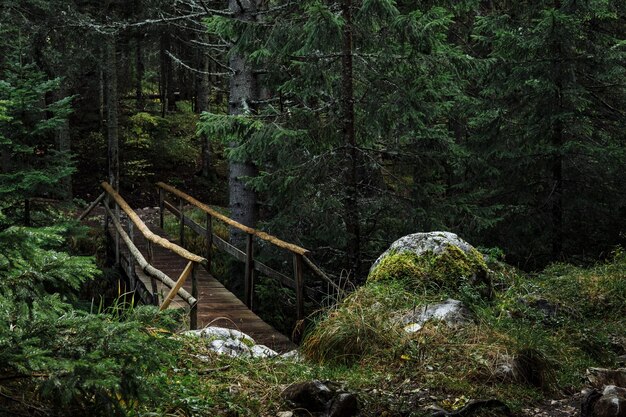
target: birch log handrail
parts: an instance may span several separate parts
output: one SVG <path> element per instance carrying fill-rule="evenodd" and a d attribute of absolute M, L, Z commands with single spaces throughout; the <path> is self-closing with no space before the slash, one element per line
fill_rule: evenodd
<path fill-rule="evenodd" d="M 191 196 L 176 188 L 162 182 L 158 182 L 156 186 L 186 201 L 190 204 L 200 209 L 213 217 L 222 221 L 230 226 L 269 242 L 276 246 L 289 251 L 295 254 L 302 255 L 306 255 L 309 251 L 294 244 L 289 243 L 269 234 L 244 225 L 220 213 L 209 206 L 199 201 Z"/>
<path fill-rule="evenodd" d="M 327 282 L 340 293 L 344 293 L 342 289 L 335 283 L 308 258 L 309 251 L 295 244 L 289 243 L 269 234 L 244 225 L 222 214 L 191 196 L 172 186 L 158 181 L 160 220 L 162 228 L 164 220 L 163 213 L 166 208 L 180 219 L 179 231 L 180 235 L 180 241 L 184 242 L 184 227 L 186 226 L 206 239 L 206 256 L 208 260 L 208 265 L 204 265 L 209 271 L 211 263 L 211 249 L 212 245 L 228 253 L 245 264 L 244 291 L 244 302 L 252 310 L 254 270 L 279 280 L 282 284 L 290 287 L 295 290 L 297 315 L 298 319 L 304 319 L 304 294 L 313 290 L 304 286 L 304 265 L 308 266 L 313 273 Z M 254 259 L 253 246 L 253 237 L 263 240 L 277 247 L 290 252 L 293 258 L 293 280 L 283 274 Z M 241 250 L 218 236 L 212 230 L 212 218 L 214 218 L 246 234 L 245 250 Z M 183 201 L 203 211 L 207 217 L 207 224 L 205 229 L 183 213 Z M 165 200 L 165 191 L 178 199 L 179 208 Z"/>
<path fill-rule="evenodd" d="M 102 182 L 101 186 L 115 201 L 137 228 L 144 236 L 148 240 L 175 253 L 188 261 L 196 262 L 206 266 L 207 262 L 207 259 L 197 255 L 171 242 L 166 239 L 155 234 L 151 231 L 120 195 L 106 182 Z"/>
<path fill-rule="evenodd" d="M 121 238 L 123 240 L 132 256 L 135 258 L 138 264 L 146 274 L 157 279 L 167 286 L 171 289 L 176 289 L 169 299 L 165 308 L 169 305 L 174 294 L 178 295 L 192 307 L 197 304 L 197 299 L 190 294 L 163 272 L 149 264 L 123 228 L 123 227 L 110 208 L 105 206 L 105 208 Z M 186 279 L 186 274 L 184 278 Z M 184 284 L 184 279 L 182 281 Z"/>
<path fill-rule="evenodd" d="M 344 294 L 344 290 L 339 286 L 308 258 L 309 251 L 296 245 L 286 242 L 278 238 L 261 231 L 248 227 L 222 214 L 203 203 L 174 187 L 159 181 L 156 186 L 173 194 L 200 209 L 211 216 L 216 218 L 246 233 L 254 235 L 279 247 L 290 251 L 293 253 L 303 256 L 304 261 L 313 273 L 333 287 L 339 294 Z M 170 211 L 175 212 L 175 208 L 168 207 Z"/>

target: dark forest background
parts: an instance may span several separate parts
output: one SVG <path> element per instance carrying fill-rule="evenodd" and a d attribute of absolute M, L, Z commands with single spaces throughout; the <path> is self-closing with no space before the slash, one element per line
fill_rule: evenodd
<path fill-rule="evenodd" d="M 80 1 L 2 0 L 0 7 L 0 191 L 4 227 L 23 222 L 24 209 L 42 199 L 92 201 L 103 178 L 113 180 L 136 206 L 156 205 L 152 184 L 159 179 L 181 187 L 209 203 L 230 207 L 233 218 L 309 248 L 325 269 L 362 275 L 380 252 L 399 236 L 419 231 L 448 230 L 475 244 L 506 254 L 507 262 L 533 270 L 554 261 L 583 262 L 604 257 L 623 241 L 626 219 L 626 187 L 623 180 L 626 164 L 626 4 L 622 1 L 422 1 L 211 1 L 189 0 Z"/>

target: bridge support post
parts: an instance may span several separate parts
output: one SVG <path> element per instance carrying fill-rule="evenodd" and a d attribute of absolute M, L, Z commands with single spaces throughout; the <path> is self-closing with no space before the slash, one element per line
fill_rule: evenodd
<path fill-rule="evenodd" d="M 111 237 L 109 233 L 109 228 L 111 220 L 108 209 L 110 208 L 110 199 L 108 194 L 104 198 L 105 212 L 104 227 L 104 231 L 106 242 L 106 262 L 108 266 L 110 261 Z"/>
<path fill-rule="evenodd" d="M 296 295 L 297 320 L 302 320 L 304 317 L 304 290 L 303 267 L 303 256 L 294 252 L 293 258 L 294 272 L 294 277 L 296 285 L 295 291 Z"/>
<path fill-rule="evenodd" d="M 246 249 L 245 277 L 244 288 L 244 300 L 249 309 L 252 310 L 253 290 L 254 267 L 253 248 L 253 234 L 247 234 Z"/>
<path fill-rule="evenodd" d="M 135 276 L 135 264 L 134 257 L 129 252 L 128 261 L 128 269 L 127 273 L 131 290 L 131 291 L 135 291 L 136 287 Z M 129 221 L 128 228 L 129 229 L 128 233 L 132 243 L 134 244 L 134 230 L 133 223 Z"/>
<path fill-rule="evenodd" d="M 158 289 L 157 285 L 156 280 L 153 276 L 150 276 L 151 286 L 153 298 L 153 303 L 155 306 L 159 306 L 159 298 Z M 147 261 L 150 266 L 153 262 L 153 245 L 151 241 L 147 241 L 148 249 L 148 254 L 147 252 L 148 257 Z"/>
<path fill-rule="evenodd" d="M 206 233 L 205 237 L 206 241 L 206 253 L 205 257 L 207 260 L 206 270 L 210 273 L 211 267 L 211 251 L 213 239 L 212 230 L 212 216 L 207 213 L 206 218 Z"/>
<path fill-rule="evenodd" d="M 180 223 L 179 232 L 180 242 L 180 246 L 184 248 L 185 246 L 184 225 L 185 227 L 184 221 L 183 202 L 183 198 L 179 199 L 179 205 Z"/>
<path fill-rule="evenodd" d="M 192 297 L 198 300 L 198 296 L 197 277 L 196 270 L 197 264 L 193 263 L 192 267 L 191 276 L 191 280 L 192 286 L 191 291 Z M 194 330 L 198 328 L 197 317 L 197 311 L 198 307 L 197 305 L 199 301 L 196 302 L 190 309 L 190 330 Z"/>
<path fill-rule="evenodd" d="M 115 266 L 118 267 L 120 266 L 120 235 L 118 230 L 116 228 L 115 233 Z M 116 204 L 115 209 L 115 215 L 117 219 L 121 221 L 120 214 L 120 209 L 118 204 Z"/>
<path fill-rule="evenodd" d="M 165 228 L 164 227 L 164 190 L 161 188 L 158 189 L 159 197 L 159 224 L 161 229 Z"/>

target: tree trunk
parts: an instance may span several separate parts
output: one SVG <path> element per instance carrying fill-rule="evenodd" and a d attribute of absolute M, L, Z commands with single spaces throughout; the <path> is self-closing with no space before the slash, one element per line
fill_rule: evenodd
<path fill-rule="evenodd" d="M 553 185 L 552 208 L 552 224 L 553 228 L 552 245 L 552 256 L 555 261 L 561 257 L 563 248 L 563 205 L 562 201 L 563 197 L 563 161 L 561 151 L 563 144 L 563 128 L 561 122 L 557 122 L 553 136 L 553 141 L 552 176 Z"/>
<path fill-rule="evenodd" d="M 250 161 L 230 161 L 229 172 L 229 203 L 232 219 L 251 227 L 255 226 L 257 218 L 257 193 L 243 182 L 243 177 L 256 177 L 258 168 Z M 259 90 L 256 77 L 249 63 L 239 53 L 235 53 L 230 56 L 229 64 L 234 72 L 230 81 L 229 115 L 240 115 L 254 112 L 253 103 L 259 99 Z M 235 18 L 246 21 L 252 21 L 258 4 L 262 0 L 229 0 L 229 10 L 235 14 Z M 231 229 L 230 234 L 231 243 L 237 246 L 242 245 L 245 241 L 245 237 L 239 230 Z M 231 146 L 235 146 L 234 142 Z"/>
<path fill-rule="evenodd" d="M 196 94 L 196 110 L 198 114 L 209 110 L 209 90 L 210 86 L 209 75 L 209 60 L 207 56 L 208 51 L 200 48 L 198 52 L 198 67 L 201 73 L 196 74 L 196 85 L 197 89 Z M 209 176 L 210 169 L 211 155 L 210 138 L 206 137 L 203 141 L 202 146 L 202 176 L 206 178 Z M 206 42 L 206 36 L 202 36 L 200 40 Z"/>
<path fill-rule="evenodd" d="M 553 188 L 552 197 L 551 212 L 553 233 L 552 234 L 552 257 L 555 261 L 562 256 L 563 243 L 563 162 L 562 151 L 564 143 L 564 128 L 562 120 L 558 119 L 554 123 L 552 135 L 552 159 L 551 164 Z M 556 86 L 555 97 L 555 114 L 560 117 L 563 111 L 563 81 L 564 77 L 563 64 L 561 59 L 555 59 L 553 66 L 553 73 L 556 78 L 555 82 Z M 560 38 L 556 40 L 556 58 L 563 58 L 564 53 Z M 555 8 L 558 9 L 562 6 L 560 0 L 555 0 Z"/>
<path fill-rule="evenodd" d="M 344 169 L 344 178 L 346 190 L 346 197 L 344 201 L 344 221 L 346 226 L 347 240 L 347 245 L 346 249 L 348 268 L 353 274 L 358 275 L 360 271 L 361 258 L 360 247 L 360 226 L 358 202 L 358 180 L 357 176 L 358 152 L 356 145 L 354 101 L 353 78 L 353 63 L 352 46 L 353 28 L 351 11 L 352 5 L 352 0 L 342 0 L 342 12 L 345 22 L 343 33 L 342 62 L 342 83 L 341 94 L 342 132 L 346 153 L 346 165 Z"/>
<path fill-rule="evenodd" d="M 98 77 L 98 100 L 99 118 L 100 127 L 102 130 L 104 126 L 105 114 L 105 95 L 106 85 L 105 74 L 106 50 L 101 49 L 99 54 Z"/>
<path fill-rule="evenodd" d="M 136 101 L 136 108 L 139 112 L 143 111 L 145 106 L 144 99 L 142 84 L 145 69 L 143 57 L 143 37 L 141 33 L 136 34 L 136 66 L 135 79 Z"/>
<path fill-rule="evenodd" d="M 70 129 L 69 118 L 66 118 L 56 131 L 55 136 L 56 146 L 59 152 L 62 152 L 68 154 L 71 152 L 71 146 Z M 73 198 L 72 185 L 72 180 L 71 175 L 61 180 L 61 192 L 63 200 L 69 201 Z M 54 94 L 55 101 L 59 101 L 67 96 L 67 91 L 62 82 L 60 90 Z"/>
<path fill-rule="evenodd" d="M 106 82 L 107 86 L 106 91 L 107 127 L 108 149 L 108 168 L 109 182 L 115 190 L 119 190 L 119 150 L 118 127 L 118 107 L 117 74 L 116 41 L 114 36 L 110 36 L 106 42 L 106 62 L 103 63 L 106 69 Z"/>
<path fill-rule="evenodd" d="M 168 93 L 170 89 L 169 83 L 170 79 L 170 74 L 169 76 L 170 69 L 169 62 L 170 60 L 166 53 L 169 48 L 169 37 L 166 33 L 162 33 L 160 39 L 160 90 L 162 110 L 162 116 L 164 118 L 170 106 Z"/>

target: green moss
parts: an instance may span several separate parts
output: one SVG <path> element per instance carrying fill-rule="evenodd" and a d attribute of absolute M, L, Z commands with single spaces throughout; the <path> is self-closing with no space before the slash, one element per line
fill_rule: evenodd
<path fill-rule="evenodd" d="M 426 271 L 422 264 L 423 263 L 416 254 L 409 252 L 396 252 L 384 257 L 369 275 L 367 280 L 368 282 L 387 281 L 408 282 L 417 278 L 426 279 Z"/>
<path fill-rule="evenodd" d="M 404 283 L 409 289 L 430 288 L 447 289 L 457 291 L 464 284 L 477 277 L 482 279 L 486 278 L 488 268 L 481 254 L 473 248 L 467 253 L 455 246 L 449 245 L 442 253 L 438 254 L 427 252 L 419 256 L 412 252 L 407 251 L 392 253 L 384 258 L 369 275 L 368 282 L 389 281 L 396 281 Z"/>

